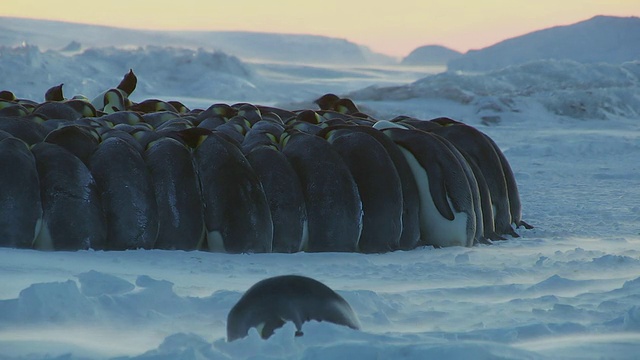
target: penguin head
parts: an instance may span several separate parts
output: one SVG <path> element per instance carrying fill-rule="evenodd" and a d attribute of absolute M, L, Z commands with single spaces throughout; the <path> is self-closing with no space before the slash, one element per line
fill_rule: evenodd
<path fill-rule="evenodd" d="M 107 114 L 111 114 L 116 112 L 125 110 L 125 102 L 124 97 L 122 93 L 119 89 L 111 89 L 104 93 L 103 99 L 104 107 L 102 111 Z"/>
<path fill-rule="evenodd" d="M 137 85 L 137 78 L 132 69 L 131 68 L 127 74 L 125 74 L 125 75 L 117 87 L 119 89 L 123 91 L 126 95 L 126 96 L 130 96 L 133 92 L 135 89 Z"/>
<path fill-rule="evenodd" d="M 12 101 L 16 101 L 17 99 L 14 93 L 10 91 L 4 90 L 2 91 L 0 91 L 0 100 Z"/>
<path fill-rule="evenodd" d="M 47 90 L 45 94 L 45 101 L 50 102 L 59 102 L 64 100 L 63 91 L 62 92 L 63 83 L 60 84 L 52 87 Z"/>
<path fill-rule="evenodd" d="M 340 98 L 336 95 L 332 93 L 327 93 L 319 98 L 313 101 L 313 102 L 319 106 L 321 110 L 329 110 L 333 108 L 333 106 Z"/>

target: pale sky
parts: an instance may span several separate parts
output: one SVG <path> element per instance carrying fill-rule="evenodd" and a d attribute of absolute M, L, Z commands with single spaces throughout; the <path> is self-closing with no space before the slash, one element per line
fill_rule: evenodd
<path fill-rule="evenodd" d="M 383 1 L 369 0 L 209 0 L 64 0 L 60 1 L 38 0 L 0 0 L 0 15 L 76 22 L 142 29 L 187 30 L 238 30 L 285 33 L 314 34 L 342 38 L 368 46 L 375 51 L 395 56 L 405 56 L 416 47 L 431 44 L 443 45 L 462 52 L 491 45 L 502 40 L 551 26 L 571 24 L 597 15 L 640 16 L 640 0 L 387 0 Z"/>

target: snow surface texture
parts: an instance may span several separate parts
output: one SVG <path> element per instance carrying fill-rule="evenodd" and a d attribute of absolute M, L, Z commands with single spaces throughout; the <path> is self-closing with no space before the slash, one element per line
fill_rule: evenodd
<path fill-rule="evenodd" d="M 44 252 L 0 248 L 0 359 L 271 359 L 370 358 L 527 359 L 635 359 L 640 351 L 640 144 L 640 128 L 633 100 L 614 102 L 604 118 L 557 113 L 542 100 L 580 97 L 586 89 L 600 90 L 609 97 L 628 75 L 627 94 L 637 94 L 637 66 L 611 67 L 608 75 L 595 75 L 594 68 L 563 66 L 563 62 L 542 62 L 533 69 L 524 67 L 506 69 L 503 73 L 532 86 L 533 92 L 507 96 L 513 110 L 499 111 L 499 125 L 484 120 L 479 99 L 499 99 L 508 82 L 497 81 L 495 72 L 481 78 L 443 74 L 446 86 L 471 96 L 468 102 L 444 96 L 398 96 L 385 89 L 377 99 L 363 97 L 357 103 L 382 119 L 401 114 L 427 119 L 442 116 L 463 120 L 488 134 L 503 150 L 516 175 L 523 207 L 523 218 L 537 228 L 519 231 L 521 238 L 470 248 L 427 248 L 376 255 L 334 253 L 261 254 L 243 255 L 175 251 L 75 252 Z M 226 315 L 245 290 L 261 279 L 281 274 L 298 274 L 315 278 L 335 290 L 349 302 L 363 324 L 361 332 L 328 323 L 306 322 L 303 337 L 294 337 L 294 324 L 287 324 L 266 342 L 253 329 L 248 337 L 228 344 L 225 339 Z M 566 85 L 583 78 L 583 87 L 569 86 L 554 94 L 554 74 L 563 74 Z M 484 81 L 497 90 L 495 97 L 476 88 Z M 299 68 L 299 79 L 304 78 L 305 68 Z M 118 79 L 126 69 L 112 73 Z M 427 84 L 429 78 L 411 85 Z"/>

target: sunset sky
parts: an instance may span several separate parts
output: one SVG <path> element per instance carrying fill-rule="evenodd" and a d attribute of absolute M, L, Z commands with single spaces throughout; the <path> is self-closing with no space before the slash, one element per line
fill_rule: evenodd
<path fill-rule="evenodd" d="M 640 0 L 414 0 L 390 0 L 384 1 L 362 0 L 225 0 L 151 0 L 72 0 L 58 1 L 24 0 L 18 1 L 0 0 L 0 15 L 57 20 L 143 29 L 188 30 L 239 30 L 286 33 L 314 34 L 342 38 L 368 46 L 373 50 L 395 56 L 405 56 L 416 47 L 429 44 L 443 45 L 462 52 L 491 45 L 502 40 L 556 25 L 565 25 L 588 19 L 596 15 L 640 16 Z"/>

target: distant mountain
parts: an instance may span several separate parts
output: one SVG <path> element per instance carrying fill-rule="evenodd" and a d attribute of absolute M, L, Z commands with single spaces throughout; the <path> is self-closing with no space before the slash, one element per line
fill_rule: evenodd
<path fill-rule="evenodd" d="M 207 31 L 156 31 L 138 30 L 55 21 L 5 17 L 0 17 L 0 46 L 14 47 L 25 43 L 35 45 L 44 50 L 62 48 L 74 41 L 80 43 L 85 48 L 91 47 L 160 46 L 182 47 L 196 49 L 201 47 L 221 51 L 245 60 L 258 59 L 258 60 L 332 64 L 361 64 L 386 63 L 393 61 L 392 57 L 375 53 L 360 45 L 342 39 L 310 35 L 245 32 Z"/>
<path fill-rule="evenodd" d="M 419 47 L 414 50 L 406 57 L 401 62 L 402 65 L 446 65 L 451 60 L 460 57 L 462 53 L 440 45 L 428 45 Z"/>
<path fill-rule="evenodd" d="M 617 64 L 640 59 L 640 17 L 623 17 L 597 16 L 588 20 L 571 25 L 555 27 L 533 32 L 522 36 L 506 40 L 484 49 L 470 51 L 461 57 L 450 61 L 447 69 L 454 71 L 487 71 L 535 60 L 549 59 L 564 60 L 571 60 L 583 63 L 594 63 L 601 62 Z"/>

